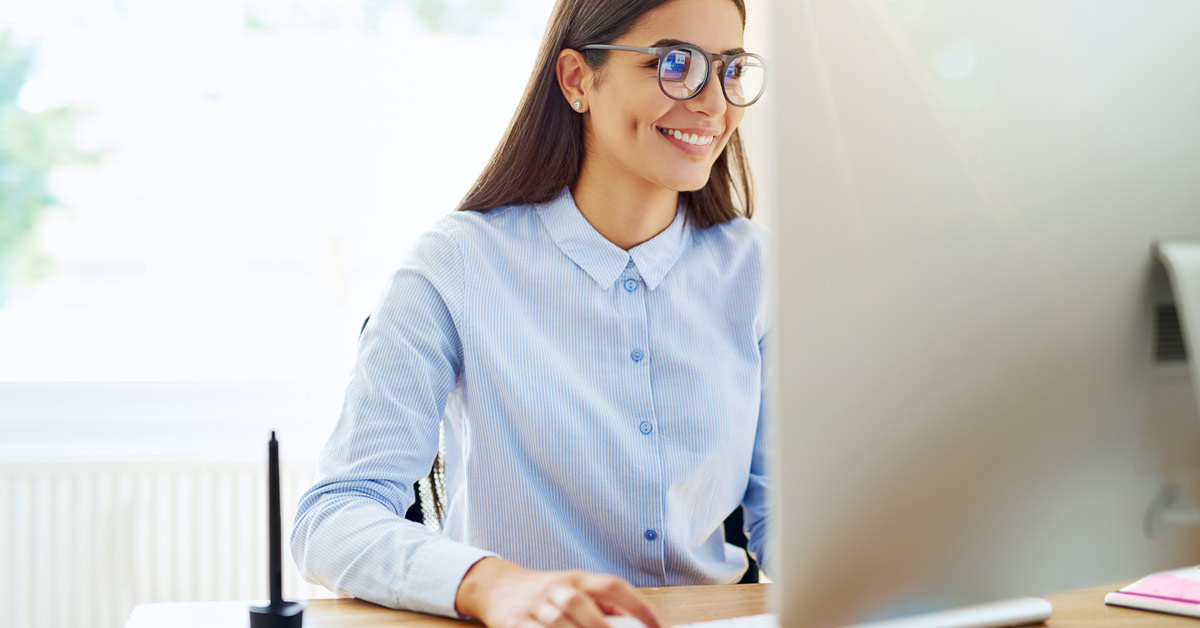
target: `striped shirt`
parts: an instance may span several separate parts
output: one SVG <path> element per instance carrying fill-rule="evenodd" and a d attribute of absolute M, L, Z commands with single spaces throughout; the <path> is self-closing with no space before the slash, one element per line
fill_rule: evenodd
<path fill-rule="evenodd" d="M 578 569 L 621 576 L 636 587 L 737 582 L 747 565 L 743 552 L 724 543 L 723 520 L 743 503 L 750 551 L 761 562 L 766 557 L 765 380 L 763 341 L 767 328 L 766 229 L 742 217 L 701 231 L 686 220 L 682 204 L 669 228 L 626 252 L 592 228 L 566 191 L 545 205 L 503 207 L 486 213 L 454 212 L 420 237 L 404 264 L 395 272 L 362 334 L 339 422 L 321 454 L 318 482 L 301 498 L 291 543 L 292 555 L 307 580 L 381 605 L 453 616 L 456 591 L 467 569 L 483 557 L 496 555 L 526 567 L 545 570 Z M 414 499 L 413 483 L 428 472 L 438 447 L 443 417 L 447 505 L 441 534 L 402 518 Z"/>

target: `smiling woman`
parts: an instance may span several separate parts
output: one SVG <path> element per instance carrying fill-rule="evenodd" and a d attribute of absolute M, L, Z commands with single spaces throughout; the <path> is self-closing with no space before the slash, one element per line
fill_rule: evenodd
<path fill-rule="evenodd" d="M 632 615 L 652 628 L 659 622 L 634 586 L 736 583 L 748 569 L 745 552 L 725 544 L 723 521 L 742 507 L 750 551 L 761 560 L 767 554 L 765 370 L 763 350 L 768 324 L 765 230 L 750 221 L 754 197 L 738 128 L 765 85 L 766 60 L 744 50 L 745 7 L 741 0 L 559 0 L 517 112 L 488 164 L 458 208 L 423 235 L 395 274 L 363 331 L 340 419 L 321 456 L 320 477 L 299 503 L 291 552 L 306 577 L 344 593 L 389 606 L 477 618 L 490 626 L 605 626 L 604 615 Z M 444 437 L 446 508 L 440 535 L 399 517 L 413 502 L 413 482 L 428 472 L 439 449 L 439 433 Z"/>

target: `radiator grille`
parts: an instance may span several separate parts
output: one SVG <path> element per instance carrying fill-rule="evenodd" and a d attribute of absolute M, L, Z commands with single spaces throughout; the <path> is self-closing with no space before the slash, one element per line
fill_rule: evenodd
<path fill-rule="evenodd" d="M 136 603 L 267 598 L 266 473 L 263 463 L 84 463 L 54 464 L 41 463 L 0 463 L 0 626 L 19 628 L 120 628 Z M 281 496 L 286 544 L 299 495 L 311 485 L 314 469 L 284 464 L 281 469 Z M 328 590 L 302 581 L 284 546 L 284 596 L 291 598 L 328 597 Z"/>

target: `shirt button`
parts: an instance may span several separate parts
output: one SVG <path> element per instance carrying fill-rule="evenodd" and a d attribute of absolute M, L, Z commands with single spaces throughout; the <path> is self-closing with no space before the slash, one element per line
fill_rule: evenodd
<path fill-rule="evenodd" d="M 640 362 L 644 356 L 643 352 L 639 349 L 635 349 L 630 355 L 631 359 L 635 362 Z"/>
<path fill-rule="evenodd" d="M 631 293 L 637 290 L 638 283 L 635 279 L 628 279 L 624 281 L 624 286 L 627 291 Z"/>
<path fill-rule="evenodd" d="M 648 421 L 642 421 L 639 425 L 639 431 L 643 434 L 650 434 L 653 428 L 652 424 Z"/>
<path fill-rule="evenodd" d="M 658 534 L 654 529 L 649 529 L 644 532 L 644 536 L 647 540 L 652 541 L 656 540 L 658 538 Z"/>

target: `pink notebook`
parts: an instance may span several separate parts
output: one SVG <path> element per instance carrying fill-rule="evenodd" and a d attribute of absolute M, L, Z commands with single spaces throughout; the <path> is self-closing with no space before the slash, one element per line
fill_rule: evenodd
<path fill-rule="evenodd" d="M 1151 574 L 1136 582 L 1106 596 L 1105 603 L 1111 605 L 1200 618 L 1200 566 L 1195 566 Z"/>

